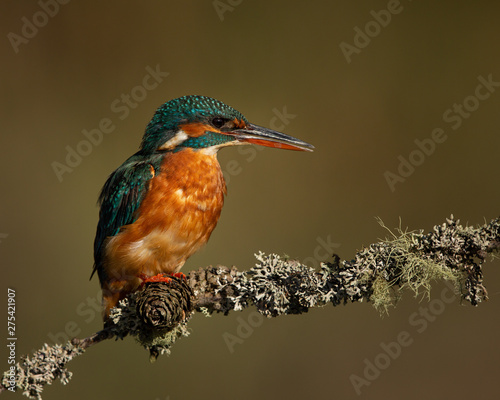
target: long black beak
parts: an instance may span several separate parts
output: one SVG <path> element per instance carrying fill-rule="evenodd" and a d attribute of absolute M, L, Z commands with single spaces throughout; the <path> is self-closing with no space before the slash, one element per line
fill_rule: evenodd
<path fill-rule="evenodd" d="M 266 128 L 248 123 L 245 128 L 236 129 L 229 133 L 239 141 L 270 147 L 300 151 L 313 151 L 314 146 L 291 136 Z"/>

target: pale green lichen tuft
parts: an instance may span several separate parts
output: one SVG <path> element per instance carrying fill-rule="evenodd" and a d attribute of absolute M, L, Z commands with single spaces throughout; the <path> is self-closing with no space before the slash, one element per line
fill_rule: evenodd
<path fill-rule="evenodd" d="M 464 273 L 458 270 L 450 268 L 443 262 L 438 262 L 432 258 L 425 257 L 422 252 L 416 250 L 422 238 L 422 232 L 404 230 L 400 227 L 396 229 L 396 233 L 392 232 L 379 218 L 378 223 L 390 233 L 390 238 L 382 239 L 380 243 L 390 250 L 382 263 L 391 269 L 391 274 L 382 270 L 378 271 L 373 284 L 373 292 L 370 299 L 377 310 L 384 313 L 400 299 L 402 290 L 409 289 L 413 292 L 415 297 L 421 296 L 430 299 L 432 282 L 441 280 L 450 281 L 459 292 L 460 283 L 464 278 Z"/>
<path fill-rule="evenodd" d="M 382 276 L 377 276 L 372 284 L 373 291 L 371 297 L 370 295 L 370 300 L 375 308 L 381 313 L 388 313 L 390 307 L 395 305 L 396 302 L 401 298 L 400 291 Z"/>

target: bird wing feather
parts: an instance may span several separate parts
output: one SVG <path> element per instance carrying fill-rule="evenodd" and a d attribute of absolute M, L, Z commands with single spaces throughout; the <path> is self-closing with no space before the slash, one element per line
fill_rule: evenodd
<path fill-rule="evenodd" d="M 91 278 L 97 270 L 99 276 L 103 271 L 102 265 L 104 256 L 105 244 L 106 239 L 119 233 L 122 226 L 133 223 L 138 217 L 137 212 L 147 192 L 150 180 L 155 176 L 156 170 L 154 163 L 149 160 L 139 158 L 137 154 L 133 156 L 109 176 L 101 191 L 98 202 L 100 206 L 99 219 L 94 245 L 94 267 Z"/>

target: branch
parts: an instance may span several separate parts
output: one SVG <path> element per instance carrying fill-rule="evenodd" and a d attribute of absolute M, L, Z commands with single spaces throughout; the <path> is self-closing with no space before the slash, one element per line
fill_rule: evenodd
<path fill-rule="evenodd" d="M 333 262 L 323 263 L 319 272 L 292 260 L 284 259 L 274 254 L 266 256 L 262 252 L 257 255 L 259 263 L 249 271 L 239 272 L 234 268 L 219 267 L 202 269 L 189 273 L 189 284 L 194 290 L 198 310 L 203 306 L 210 313 L 217 311 L 226 314 L 253 305 L 263 314 L 270 317 L 286 314 L 299 314 L 307 311 L 311 307 L 323 306 L 330 303 L 334 306 L 351 302 L 371 301 L 379 311 L 386 311 L 397 302 L 403 289 L 411 289 L 416 296 L 420 294 L 430 296 L 431 282 L 437 280 L 451 280 L 463 299 L 475 306 L 480 302 L 487 299 L 487 292 L 482 283 L 482 265 L 487 255 L 500 249 L 500 217 L 479 228 L 463 227 L 452 216 L 446 223 L 435 227 L 431 233 L 409 232 L 398 229 L 396 235 L 389 230 L 392 237 L 371 245 L 356 254 L 354 259 L 341 261 L 335 254 Z"/>
<path fill-rule="evenodd" d="M 389 230 L 391 237 L 360 250 L 352 261 L 341 260 L 335 254 L 332 262 L 323 263 L 319 271 L 277 255 L 256 254 L 259 263 L 253 268 L 243 272 L 223 266 L 202 268 L 190 272 L 186 279 L 173 277 L 171 283 L 148 283 L 143 290 L 130 295 L 111 311 L 111 322 L 101 331 L 85 339 L 74 339 L 63 346 L 57 345 L 50 347 L 46 345 L 30 357 L 26 357 L 15 366 L 14 373 L 7 371 L 4 375 L 0 392 L 16 387 L 29 397 L 40 399 L 44 384 L 50 384 L 58 377 L 64 385 L 72 375 L 65 368 L 66 363 L 93 345 L 114 337 L 122 339 L 128 335 L 134 336 L 140 344 L 150 351 L 150 360 L 154 361 L 160 354 L 169 353 L 172 346 L 179 337 L 188 335 L 187 323 L 196 310 L 207 315 L 216 312 L 227 313 L 253 306 L 267 317 L 308 312 L 309 308 L 331 304 L 335 306 L 352 302 L 370 301 L 381 312 L 385 312 L 398 301 L 403 290 L 410 289 L 414 294 L 430 296 L 431 282 L 438 280 L 451 281 L 462 298 L 475 306 L 489 297 L 483 283 L 482 265 L 489 254 L 500 250 L 500 217 L 478 228 L 461 225 L 452 217 L 429 233 L 403 231 L 400 227 L 395 234 Z"/>

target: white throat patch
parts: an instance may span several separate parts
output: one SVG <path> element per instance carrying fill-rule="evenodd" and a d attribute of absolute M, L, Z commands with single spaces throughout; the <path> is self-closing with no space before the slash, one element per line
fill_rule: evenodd
<path fill-rule="evenodd" d="M 170 150 L 174 148 L 183 142 L 188 139 L 188 137 L 187 133 L 182 130 L 179 130 L 175 135 L 161 146 L 157 149 L 160 150 Z"/>

